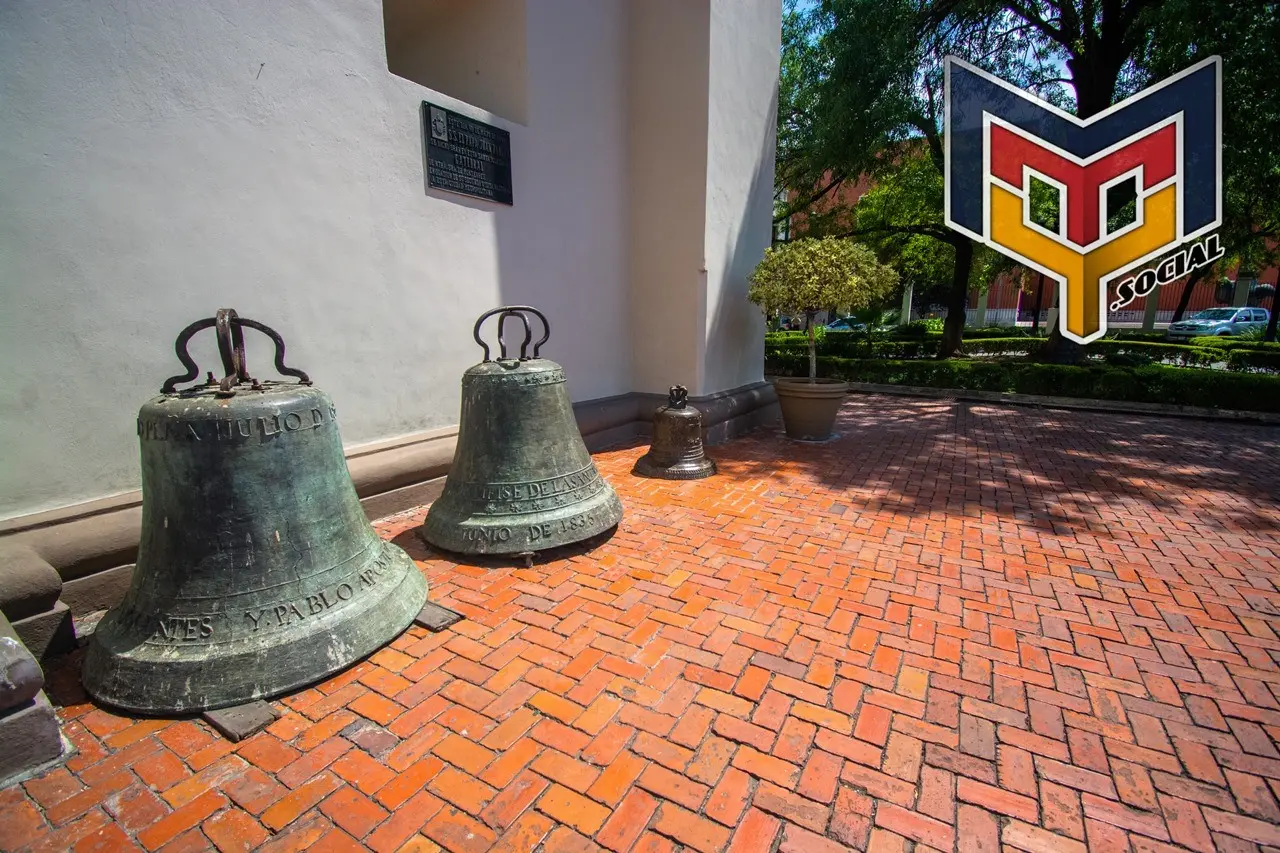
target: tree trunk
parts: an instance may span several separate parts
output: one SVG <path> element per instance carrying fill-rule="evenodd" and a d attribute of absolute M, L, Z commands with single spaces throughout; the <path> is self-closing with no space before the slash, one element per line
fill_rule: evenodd
<path fill-rule="evenodd" d="M 1077 115 L 1079 119 L 1086 119 L 1110 107 L 1123 61 L 1119 62 L 1110 61 L 1108 48 L 1112 46 L 1104 44 L 1097 47 L 1091 56 L 1077 56 L 1067 61 L 1076 93 Z M 1087 361 L 1085 346 L 1065 338 L 1062 334 L 1060 323 L 1055 325 L 1038 355 L 1039 360 L 1059 364 L 1078 364 Z M 1060 305 L 1065 298 L 1065 294 L 1060 292 L 1058 298 Z"/>
<path fill-rule="evenodd" d="M 1040 273 L 1035 295 L 1034 306 L 1033 323 L 1032 328 L 1033 334 L 1038 332 L 1040 324 L 1040 316 L 1042 308 L 1042 301 L 1046 274 Z"/>
<path fill-rule="evenodd" d="M 1191 273 L 1185 283 L 1172 319 L 1174 323 L 1181 321 L 1186 311 L 1195 286 L 1211 268 L 1207 266 L 1198 268 Z"/>
<path fill-rule="evenodd" d="M 951 289 L 948 296 L 948 312 L 944 324 L 943 338 L 937 356 L 940 359 L 948 358 L 961 351 L 969 280 L 973 257 L 973 244 L 969 239 L 965 239 L 955 244 L 955 261 Z"/>
<path fill-rule="evenodd" d="M 809 366 L 809 378 L 810 382 L 816 382 L 816 345 L 815 332 L 812 321 L 813 312 L 806 312 L 806 324 L 808 332 Z"/>

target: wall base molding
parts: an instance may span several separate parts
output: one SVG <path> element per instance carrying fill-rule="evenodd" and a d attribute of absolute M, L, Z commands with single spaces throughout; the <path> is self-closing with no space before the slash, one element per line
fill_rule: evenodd
<path fill-rule="evenodd" d="M 66 644 L 75 640 L 70 628 L 70 618 L 114 606 L 127 591 L 141 526 L 141 491 L 134 491 L 0 522 L 0 610 L 12 620 L 15 631 L 38 658 L 68 650 Z M 348 449 L 347 465 L 367 516 L 373 520 L 433 501 L 441 493 L 457 444 L 458 433 L 456 425 Z M 655 409 L 666 403 L 666 394 L 631 393 L 574 404 L 575 419 L 586 444 L 593 452 L 648 436 Z M 688 400 L 703 413 L 704 437 L 708 446 L 720 443 L 780 416 L 771 384 L 761 381 L 735 389 Z"/>

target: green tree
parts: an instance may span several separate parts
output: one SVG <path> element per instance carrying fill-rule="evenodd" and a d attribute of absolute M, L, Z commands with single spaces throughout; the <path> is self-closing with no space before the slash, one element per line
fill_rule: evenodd
<path fill-rule="evenodd" d="M 1150 47 L 1135 60 L 1146 84 L 1153 83 L 1212 55 L 1223 56 L 1223 125 L 1224 223 L 1218 234 L 1227 256 L 1217 266 L 1221 270 L 1235 263 L 1261 270 L 1276 263 L 1276 245 L 1280 238 L 1280 92 L 1274 84 L 1274 70 L 1280 62 L 1280 4 L 1226 0 L 1166 0 L 1160 11 L 1160 27 Z M 1186 280 L 1174 320 L 1181 319 L 1197 282 L 1211 277 L 1211 270 L 1203 267 Z M 1275 340 L 1277 307 L 1274 297 L 1266 340 Z"/>
<path fill-rule="evenodd" d="M 812 316 L 832 305 L 849 306 L 853 312 L 881 305 L 898 283 L 897 272 L 878 262 L 870 249 L 849 239 L 825 238 L 804 238 L 770 246 L 750 277 L 749 299 L 762 308 L 767 315 L 782 313 L 793 315 L 803 314 L 807 319 L 810 368 L 809 379 L 816 380 L 816 342 Z"/>
<path fill-rule="evenodd" d="M 1275 241 L 1279 190 L 1276 164 L 1280 118 L 1273 70 L 1280 51 L 1280 26 L 1276 2 L 1253 0 L 924 0 L 923 28 L 931 32 L 964 27 L 1002 16 L 1014 16 L 1038 49 L 1027 76 L 1047 83 L 1057 67 L 1068 74 L 1059 80 L 1072 86 L 1076 116 L 1087 119 L 1146 86 L 1215 53 L 1223 56 L 1225 220 L 1222 240 L 1230 255 L 1261 259 L 1268 240 Z M 1066 339 L 1056 330 L 1041 352 L 1042 357 L 1059 363 L 1084 359 L 1084 347 Z M 1195 280 L 1187 283 L 1186 299 Z"/>
<path fill-rule="evenodd" d="M 943 59 L 953 53 L 1021 85 L 1060 100 L 1055 81 L 1035 78 L 1044 65 L 1038 46 L 1026 39 L 1014 16 L 1004 12 L 982 20 L 949 19 L 944 25 L 927 26 L 930 7 L 921 0 L 822 0 L 815 7 L 803 10 L 789 0 L 782 30 L 784 42 L 779 118 L 778 181 L 797 193 L 789 212 L 807 210 L 842 182 L 866 175 L 902 183 L 912 206 L 874 211 L 859 204 L 855 227 L 847 233 L 865 240 L 887 233 L 921 237 L 912 248 L 916 252 L 932 251 L 949 259 L 948 311 L 939 358 L 961 349 L 967 297 L 978 252 L 972 240 L 942 225 L 943 119 Z M 936 174 L 927 177 L 917 171 L 920 166 L 931 166 Z M 924 193 L 926 177 L 937 191 Z M 824 218 L 838 221 L 833 210 Z"/>

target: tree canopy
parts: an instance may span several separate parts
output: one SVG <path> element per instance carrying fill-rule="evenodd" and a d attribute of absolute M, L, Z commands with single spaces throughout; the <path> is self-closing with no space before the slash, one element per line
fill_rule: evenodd
<path fill-rule="evenodd" d="M 879 183 L 843 218 L 828 210 L 824 221 L 853 223 L 844 231 L 867 241 L 909 281 L 936 277 L 950 266 L 947 333 L 941 356 L 958 349 L 975 256 L 982 272 L 1011 268 L 1012 262 L 986 260 L 969 239 L 942 226 L 942 59 L 954 54 L 1084 118 L 1209 55 L 1223 56 L 1225 219 L 1221 235 L 1230 255 L 1256 268 L 1273 261 L 1280 220 L 1280 93 L 1272 82 L 1280 48 L 1280 4 L 1255 0 L 826 0 L 804 5 L 788 0 L 784 17 L 777 176 L 795 199 L 780 217 L 821 204 L 839 184 L 869 174 Z M 1056 361 L 1080 358 L 1080 347 L 1058 336 L 1046 349 Z M 1033 200 L 1033 210 L 1048 215 L 1048 202 Z M 1132 217 L 1132 205 L 1116 215 Z"/>

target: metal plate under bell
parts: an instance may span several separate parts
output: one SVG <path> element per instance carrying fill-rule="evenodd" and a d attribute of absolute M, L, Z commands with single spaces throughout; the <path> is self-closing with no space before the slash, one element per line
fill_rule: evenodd
<path fill-rule="evenodd" d="M 166 381 L 162 394 L 143 405 L 137 417 L 142 466 L 143 518 L 137 565 L 125 600 L 103 618 L 92 637 L 84 662 L 83 682 L 90 695 L 106 704 L 142 713 L 174 713 L 216 709 L 281 694 L 338 672 L 399 636 L 424 604 L 426 580 L 406 553 L 376 536 L 363 511 L 348 473 L 332 400 L 301 372 L 283 365 L 283 343 L 274 331 L 225 309 L 217 318 L 192 324 L 178 338 L 177 351 L 189 374 Z M 241 325 L 263 330 L 277 342 L 276 368 L 303 381 L 297 384 L 253 381 L 244 365 Z M 174 387 L 199 375 L 185 348 L 193 332 L 216 324 L 227 377 L 179 392 Z"/>
<path fill-rule="evenodd" d="M 465 554 L 526 554 L 582 541 L 614 528 L 622 518 L 622 504 L 611 486 L 600 476 L 578 430 L 560 364 L 539 357 L 540 346 L 549 338 L 549 326 L 541 312 L 526 306 L 508 306 L 489 311 L 478 319 L 472 334 L 484 351 L 484 361 L 466 370 L 462 379 L 462 400 L 457 450 L 441 497 L 432 504 L 420 533 L 428 543 L 442 550 Z M 502 320 L 510 315 L 523 321 L 525 335 L 518 358 L 508 358 L 502 332 Z M 500 357 L 491 361 L 488 346 L 479 336 L 485 318 L 498 314 Z M 532 334 L 526 313 L 539 317 L 545 333 L 528 354 Z"/>
<path fill-rule="evenodd" d="M 699 410 L 687 404 L 687 389 L 679 385 L 670 387 L 668 404 L 656 409 L 652 427 L 652 438 L 650 451 L 635 463 L 632 473 L 644 477 L 675 480 L 689 480 L 705 478 L 716 474 L 715 462 L 705 455 L 702 437 L 702 418 Z"/>

